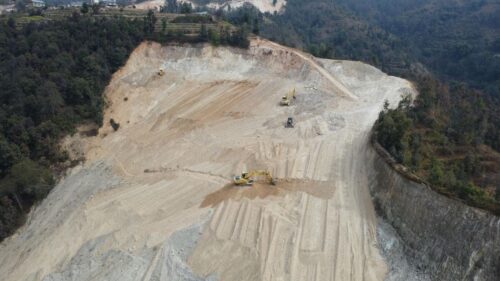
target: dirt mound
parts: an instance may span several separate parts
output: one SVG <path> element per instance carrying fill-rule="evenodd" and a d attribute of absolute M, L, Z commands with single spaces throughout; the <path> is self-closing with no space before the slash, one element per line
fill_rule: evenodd
<path fill-rule="evenodd" d="M 91 280 L 191 280 L 383 280 L 386 268 L 376 246 L 376 223 L 368 192 L 367 165 L 365 159 L 369 131 L 386 98 L 395 105 L 402 89 L 412 89 L 407 81 L 386 75 L 361 63 L 324 60 L 320 61 L 304 53 L 263 40 L 254 40 L 248 50 L 207 46 L 163 46 L 146 42 L 136 49 L 125 66 L 115 74 L 106 91 L 109 107 L 105 110 L 104 125 L 98 135 L 84 140 L 86 164 L 63 181 L 34 212 L 26 226 L 0 246 L 0 275 L 5 281 L 46 280 Z M 275 189 L 260 183 L 242 190 L 229 187 L 232 175 L 253 169 L 266 169 L 281 180 Z M 289 107 L 279 107 L 280 97 L 295 86 L 297 94 L 296 103 Z M 197 237 L 182 242 L 182 247 L 174 248 L 176 233 L 185 230 Z M 297 124 L 292 130 L 282 125 L 291 115 Z M 121 125 L 116 132 L 108 122 L 111 118 Z M 164 76 L 156 75 L 160 68 L 164 70 Z"/>
<path fill-rule="evenodd" d="M 232 182 L 222 188 L 214 192 L 207 195 L 199 207 L 214 207 L 226 201 L 231 200 L 241 201 L 243 198 L 254 199 L 258 198 L 262 199 L 271 196 L 284 196 L 292 192 L 302 192 L 321 198 L 332 198 L 335 190 L 333 182 L 323 182 L 307 180 L 276 180 L 276 184 L 272 185 L 268 183 L 255 182 L 250 186 L 235 186 Z"/>

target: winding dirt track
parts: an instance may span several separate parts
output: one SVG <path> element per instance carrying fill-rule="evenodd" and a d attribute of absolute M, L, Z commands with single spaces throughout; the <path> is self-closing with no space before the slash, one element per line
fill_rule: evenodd
<path fill-rule="evenodd" d="M 3 242 L 0 249 L 0 275 L 5 280 L 201 280 L 207 276 L 223 280 L 383 280 L 386 269 L 377 249 L 375 216 L 368 192 L 366 153 L 369 132 L 386 98 L 395 104 L 402 93 L 412 88 L 407 81 L 386 75 L 374 68 L 357 62 L 319 60 L 268 41 L 255 39 L 248 50 L 205 47 L 162 47 L 158 44 L 144 43 L 135 50 L 128 62 L 114 77 L 107 90 L 110 107 L 106 110 L 105 120 L 112 118 L 121 124 L 115 133 L 106 122 L 96 138 L 86 140 L 86 166 L 74 170 L 33 213 L 27 225 L 15 236 Z M 249 169 L 269 169 L 280 180 L 276 188 L 258 184 L 252 189 L 227 188 L 232 175 Z M 292 107 L 279 107 L 279 100 L 292 86 L 297 88 L 297 100 Z M 283 125 L 289 115 L 297 121 L 295 129 L 286 129 Z M 190 231 L 178 237 L 171 234 L 201 224 L 199 231 Z M 165 76 L 155 75 L 159 68 L 165 69 Z"/>
<path fill-rule="evenodd" d="M 330 82 L 334 88 L 336 93 L 344 96 L 356 101 L 358 100 L 358 97 L 355 95 L 341 83 L 336 79 L 313 59 L 308 55 L 306 55 L 299 51 L 289 48 L 280 45 L 270 41 L 267 43 L 271 45 L 277 49 L 281 49 L 289 51 L 301 58 L 306 62 L 307 62 Z"/>

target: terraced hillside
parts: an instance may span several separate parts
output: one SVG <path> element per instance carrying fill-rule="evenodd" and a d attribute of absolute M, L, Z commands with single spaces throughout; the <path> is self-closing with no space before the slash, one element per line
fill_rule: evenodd
<path fill-rule="evenodd" d="M 155 12 L 154 15 L 156 19 L 154 28 L 157 33 L 165 34 L 169 33 L 176 34 L 181 33 L 187 35 L 195 36 L 199 34 L 203 24 L 207 30 L 211 29 L 218 32 L 222 29 L 235 30 L 235 27 L 226 22 L 217 20 L 211 16 L 205 15 L 191 15 L 187 16 L 182 14 L 163 13 Z M 75 13 L 80 14 L 80 8 L 68 8 L 64 9 L 45 10 L 39 15 L 31 16 L 27 14 L 16 14 L 14 18 L 17 26 L 20 27 L 32 22 L 44 22 L 61 20 L 67 17 L 71 17 Z M 86 15 L 97 19 L 102 18 L 108 18 L 121 17 L 132 20 L 143 20 L 149 15 L 147 10 L 127 8 L 106 8 L 100 10 L 98 14 Z M 165 21 L 165 29 L 162 28 Z M 3 19 L 7 20 L 7 16 Z"/>

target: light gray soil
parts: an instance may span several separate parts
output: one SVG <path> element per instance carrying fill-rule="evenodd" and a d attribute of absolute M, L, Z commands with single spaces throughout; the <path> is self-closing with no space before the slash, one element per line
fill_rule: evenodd
<path fill-rule="evenodd" d="M 368 170 L 372 169 L 366 159 L 370 131 L 386 99 L 396 106 L 402 92 L 413 92 L 409 81 L 387 75 L 375 68 L 359 62 L 319 60 L 305 53 L 256 38 L 248 50 L 204 45 L 192 46 L 167 46 L 146 42 L 135 50 L 124 67 L 115 73 L 106 90 L 108 105 L 99 134 L 84 141 L 83 154 L 87 162 L 67 176 L 33 212 L 26 226 L 0 245 L 0 275 L 4 281 L 171 280 L 276 280 L 291 281 L 314 280 L 384 280 L 388 266 L 379 252 L 377 237 L 377 222 L 368 189 Z M 254 169 L 270 171 L 278 180 L 276 189 L 261 182 L 253 187 L 235 189 L 231 184 L 232 175 Z M 297 91 L 297 99 L 291 107 L 279 106 L 280 98 L 294 87 Z M 294 129 L 285 128 L 284 123 L 291 115 L 297 123 Z M 115 132 L 108 123 L 111 117 L 121 125 Z M 162 68 L 165 75 L 157 75 Z"/>

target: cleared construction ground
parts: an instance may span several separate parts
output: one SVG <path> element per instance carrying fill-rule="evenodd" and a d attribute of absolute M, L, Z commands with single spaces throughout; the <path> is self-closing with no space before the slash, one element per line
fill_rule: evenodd
<path fill-rule="evenodd" d="M 284 280 L 384 280 L 386 266 L 377 248 L 375 215 L 368 191 L 366 151 L 369 133 L 386 98 L 395 105 L 402 94 L 413 91 L 410 83 L 402 79 L 388 76 L 375 68 L 358 62 L 320 60 L 303 53 L 257 38 L 248 50 L 207 46 L 161 46 L 155 43 L 144 43 L 136 49 L 125 66 L 115 74 L 105 93 L 110 104 L 105 113 L 105 123 L 96 137 L 87 138 L 72 136 L 65 143 L 84 154 L 87 160 L 84 165 L 71 171 L 32 214 L 24 227 L 0 245 L 0 275 L 5 281 L 38 280 Z M 232 176 L 251 169 L 269 169 L 278 180 L 276 187 L 258 182 L 251 187 L 231 187 Z M 295 86 L 297 98 L 290 107 L 279 106 L 280 98 Z M 295 128 L 284 128 L 288 117 L 294 117 Z M 111 117 L 121 125 L 115 132 L 108 123 Z M 156 75 L 159 69 L 164 69 L 164 76 Z"/>

